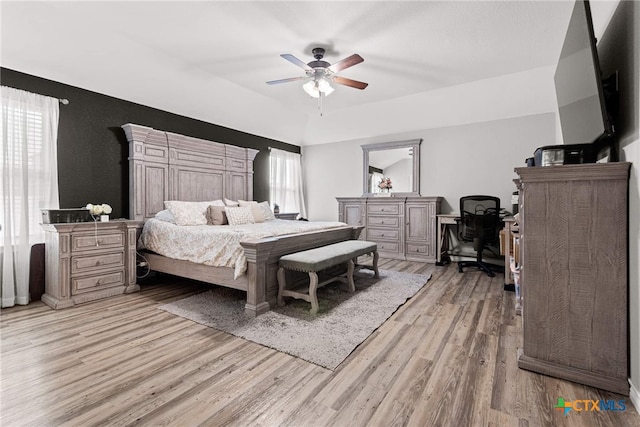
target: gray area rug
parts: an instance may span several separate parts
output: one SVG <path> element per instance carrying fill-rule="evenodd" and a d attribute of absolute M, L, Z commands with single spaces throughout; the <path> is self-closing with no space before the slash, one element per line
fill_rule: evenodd
<path fill-rule="evenodd" d="M 205 325 L 295 356 L 323 367 L 333 370 L 362 342 L 382 324 L 402 305 L 425 285 L 431 276 L 380 270 L 380 279 L 374 279 L 370 271 L 361 271 L 355 274 L 356 293 L 349 293 L 345 284 L 336 282 L 318 289 L 319 311 L 316 316 L 309 315 L 310 303 L 300 300 L 285 297 L 285 307 L 275 307 L 270 311 L 255 318 L 247 317 L 244 312 L 245 292 L 220 287 L 171 303 L 158 306 L 163 310 Z"/>

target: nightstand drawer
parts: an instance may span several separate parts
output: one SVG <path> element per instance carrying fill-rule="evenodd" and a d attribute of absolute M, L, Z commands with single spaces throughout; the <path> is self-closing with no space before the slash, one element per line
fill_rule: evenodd
<path fill-rule="evenodd" d="M 367 224 L 370 226 L 378 226 L 394 228 L 399 228 L 399 223 L 400 219 L 397 217 L 375 216 L 369 216 Z"/>
<path fill-rule="evenodd" d="M 381 240 L 386 240 L 399 241 L 399 230 L 395 229 L 379 229 L 369 228 L 367 231 L 367 239 L 374 240 L 374 241 Z"/>
<path fill-rule="evenodd" d="M 72 252 L 76 252 L 91 249 L 99 249 L 118 248 L 124 246 L 125 238 L 124 233 L 120 232 L 106 233 L 99 233 L 97 235 L 93 234 L 76 234 L 72 235 Z"/>
<path fill-rule="evenodd" d="M 71 260 L 71 273 L 72 275 L 85 272 L 90 272 L 99 269 L 124 267 L 124 251 L 123 251 L 113 253 L 101 254 L 86 256 L 74 256 Z"/>
<path fill-rule="evenodd" d="M 79 294 L 79 293 L 95 291 L 101 289 L 120 286 L 124 286 L 125 280 L 124 269 L 118 271 L 96 275 L 72 278 L 72 295 Z"/>
<path fill-rule="evenodd" d="M 295 212 L 297 213 L 276 213 L 274 214 L 277 219 L 290 220 L 296 220 L 299 213 Z"/>

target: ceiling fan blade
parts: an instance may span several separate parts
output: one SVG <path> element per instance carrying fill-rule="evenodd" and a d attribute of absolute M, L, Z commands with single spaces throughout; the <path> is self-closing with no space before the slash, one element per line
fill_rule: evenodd
<path fill-rule="evenodd" d="M 302 61 L 296 57 L 290 54 L 281 54 L 280 56 L 285 59 L 305 70 L 308 71 L 313 71 L 313 68 L 312 68 Z"/>
<path fill-rule="evenodd" d="M 309 78 L 306 76 L 298 76 L 300 77 L 295 77 L 283 79 L 276 80 L 270 81 L 265 82 L 270 85 L 278 84 L 283 83 L 295 81 L 306 79 Z"/>
<path fill-rule="evenodd" d="M 328 69 L 334 73 L 336 73 L 347 68 L 360 63 L 364 61 L 364 60 L 361 56 L 357 54 L 352 55 L 343 59 L 328 67 Z"/>
<path fill-rule="evenodd" d="M 366 83 L 346 78 L 338 76 L 333 76 L 333 80 L 335 83 L 355 88 L 362 90 L 366 88 L 368 85 L 368 83 Z"/>

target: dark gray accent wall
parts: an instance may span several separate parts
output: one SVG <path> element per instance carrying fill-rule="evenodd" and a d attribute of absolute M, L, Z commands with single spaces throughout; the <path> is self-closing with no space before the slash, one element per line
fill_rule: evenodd
<path fill-rule="evenodd" d="M 164 111 L 5 68 L 0 68 L 1 85 L 58 98 L 66 98 L 71 102 L 67 105 L 60 105 L 60 114 L 58 134 L 58 163 L 60 208 L 81 207 L 89 203 L 109 203 L 113 208 L 112 217 L 128 217 L 129 208 L 128 195 L 128 146 L 124 132 L 120 126 L 126 123 L 134 123 L 180 134 L 259 150 L 254 163 L 254 198 L 259 201 L 268 200 L 269 192 L 269 147 L 300 153 L 300 147 Z"/>

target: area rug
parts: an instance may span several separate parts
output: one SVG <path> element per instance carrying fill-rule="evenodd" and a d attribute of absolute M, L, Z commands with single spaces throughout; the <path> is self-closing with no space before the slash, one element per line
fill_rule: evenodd
<path fill-rule="evenodd" d="M 283 307 L 275 307 L 270 311 L 255 318 L 250 318 L 244 314 L 245 292 L 220 287 L 171 303 L 158 306 L 162 310 L 300 358 L 333 371 L 362 342 L 382 324 L 401 306 L 427 283 L 431 276 L 380 270 L 380 278 L 375 280 L 370 272 L 360 271 L 355 277 L 356 293 L 348 293 L 345 285 L 337 282 L 318 289 L 319 310 L 316 316 L 309 314 L 310 304 L 301 300 L 285 298 L 287 304 Z"/>

